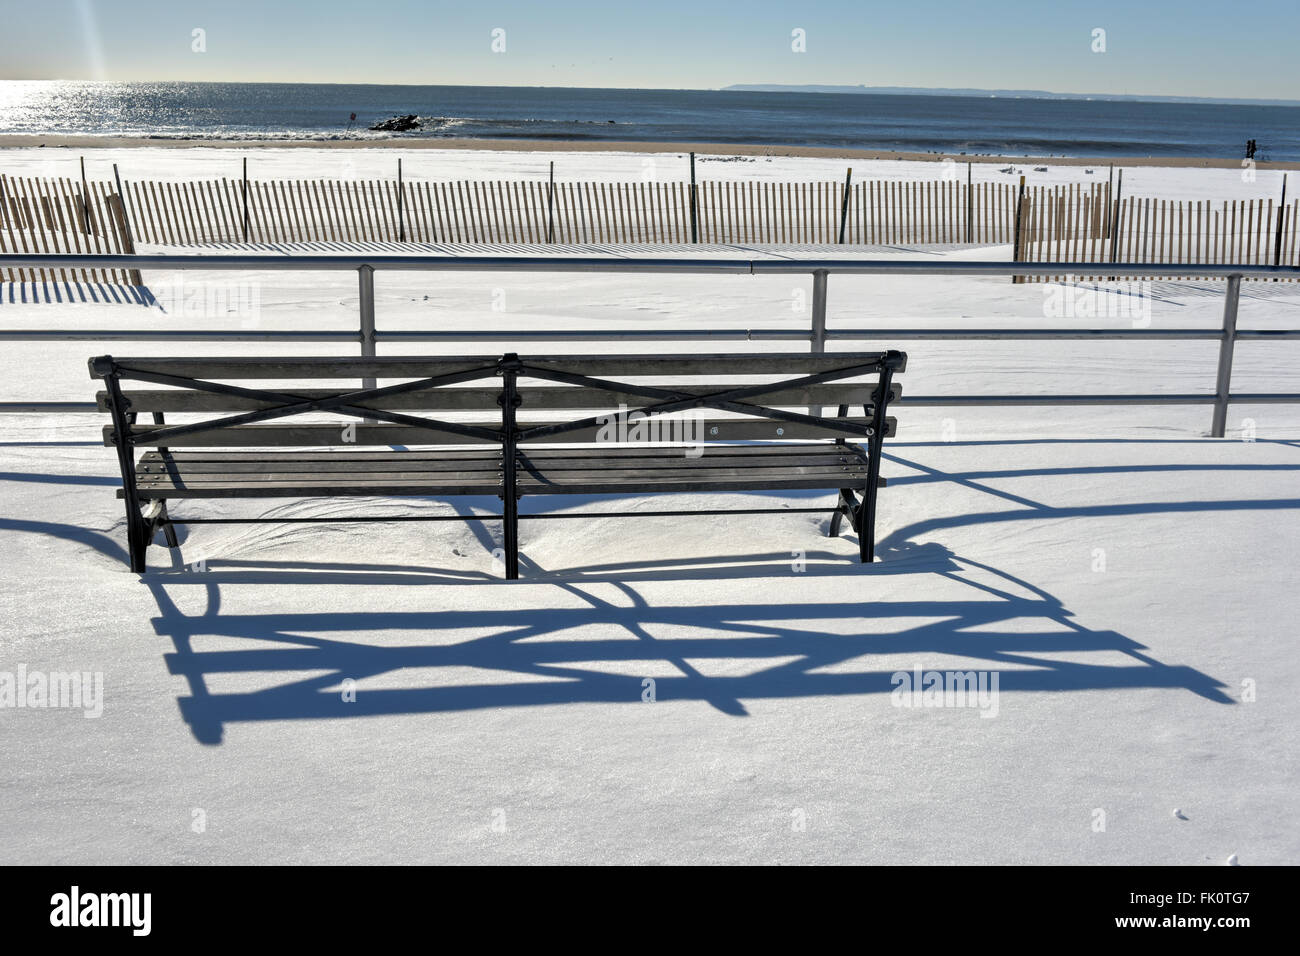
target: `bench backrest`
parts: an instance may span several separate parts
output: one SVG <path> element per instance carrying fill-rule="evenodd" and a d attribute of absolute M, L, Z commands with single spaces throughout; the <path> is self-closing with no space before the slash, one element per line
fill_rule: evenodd
<path fill-rule="evenodd" d="M 862 441 L 878 430 L 883 438 L 894 426 L 883 412 L 900 391 L 891 378 L 906 367 L 904 352 L 686 355 L 438 356 L 231 358 L 91 358 L 90 374 L 106 383 L 98 395 L 99 408 L 115 417 L 104 430 L 105 445 L 191 447 L 328 447 L 481 443 L 685 441 L 689 443 L 773 440 L 832 439 Z M 809 414 L 809 406 L 825 408 L 829 414 Z M 128 381 L 161 388 L 123 387 Z M 888 391 L 877 408 L 881 383 Z"/>

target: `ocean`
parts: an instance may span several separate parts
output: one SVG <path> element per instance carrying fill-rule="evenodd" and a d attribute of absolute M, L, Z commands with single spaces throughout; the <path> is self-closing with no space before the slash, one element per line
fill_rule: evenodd
<path fill-rule="evenodd" d="M 1081 156 L 1243 157 L 1248 138 L 1259 143 L 1258 160 L 1300 161 L 1300 107 L 1279 106 L 896 94 L 243 83 L 0 81 L 0 134 L 48 134 L 234 140 L 382 138 L 395 135 L 368 131 L 372 123 L 406 113 L 421 117 L 421 130 L 399 135 L 414 138 L 488 138 L 533 140 L 699 142 L 982 154 Z"/>

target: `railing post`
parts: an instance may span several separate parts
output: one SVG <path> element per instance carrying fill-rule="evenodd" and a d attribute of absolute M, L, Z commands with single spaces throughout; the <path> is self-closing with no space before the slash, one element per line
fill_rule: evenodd
<path fill-rule="evenodd" d="M 828 272 L 824 270 L 817 270 L 812 273 L 813 281 L 812 315 L 811 324 L 810 349 L 813 354 L 821 354 L 825 353 L 826 335 L 826 317 Z M 808 415 L 821 415 L 822 410 L 821 406 L 808 406 Z"/>
<path fill-rule="evenodd" d="M 1225 296 L 1224 309 L 1216 384 L 1216 397 L 1210 437 L 1221 438 L 1225 436 L 1227 413 L 1229 403 L 1237 320 L 1241 275 L 1230 275 L 1228 281 Z"/>
<path fill-rule="evenodd" d="M 813 354 L 820 354 L 825 352 L 826 333 L 826 312 L 828 272 L 823 269 L 812 272 L 813 282 L 812 315 L 811 326 L 811 350 Z"/>
<path fill-rule="evenodd" d="M 372 357 L 376 356 L 374 289 L 374 268 L 368 265 L 363 265 L 358 268 L 360 325 L 359 329 L 360 353 L 362 357 Z M 373 389 L 377 381 L 372 376 L 362 380 L 362 389 Z"/>

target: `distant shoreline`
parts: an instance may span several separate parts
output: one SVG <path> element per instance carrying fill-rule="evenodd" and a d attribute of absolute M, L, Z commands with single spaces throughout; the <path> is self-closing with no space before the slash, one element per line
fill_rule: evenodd
<path fill-rule="evenodd" d="M 1025 89 L 942 88 L 848 85 L 731 84 L 720 88 L 720 92 L 737 92 L 893 96 L 919 96 L 1042 100 L 1073 102 L 1094 102 L 1200 106 L 1207 105 L 1300 108 L 1300 100 L 1280 98 L 1244 98 L 1147 94 L 1080 93 Z"/>
<path fill-rule="evenodd" d="M 621 141 L 586 141 L 456 138 L 398 138 L 359 140 L 227 140 L 20 134 L 0 134 L 0 150 L 27 148 L 125 149 L 146 148 L 178 149 L 191 148 L 229 149 L 296 148 L 337 149 L 479 150 L 514 152 L 581 152 L 684 153 L 692 151 L 704 155 L 732 155 L 934 162 L 949 158 L 957 162 L 1056 165 L 1240 169 L 1242 160 L 1204 157 L 1123 156 L 1104 157 L 1026 156 L 896 151 L 878 149 L 673 142 Z M 1300 161 L 1258 162 L 1258 169 L 1300 170 Z"/>

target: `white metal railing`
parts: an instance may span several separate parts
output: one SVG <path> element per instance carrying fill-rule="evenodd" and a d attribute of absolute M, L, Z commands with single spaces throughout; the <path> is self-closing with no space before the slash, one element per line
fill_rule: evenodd
<path fill-rule="evenodd" d="M 901 396 L 899 404 L 939 406 L 1120 405 L 1213 404 L 1211 436 L 1224 437 L 1229 403 L 1300 403 L 1300 393 L 1231 393 L 1234 346 L 1239 339 L 1300 339 L 1300 329 L 1240 330 L 1236 325 L 1242 279 L 1300 279 L 1300 267 L 1252 265 L 1173 265 L 1105 262 L 1045 263 L 832 258 L 729 258 L 541 254 L 532 255 L 360 255 L 356 254 L 44 255 L 0 255 L 0 268 L 241 271 L 355 271 L 359 282 L 359 325 L 357 331 L 234 330 L 228 331 L 0 329 L 0 341 L 359 341 L 361 356 L 375 356 L 378 341 L 429 342 L 514 340 L 649 341 L 797 340 L 810 342 L 813 353 L 823 352 L 828 340 L 872 339 L 1145 340 L 1217 340 L 1220 344 L 1214 393 L 1105 395 L 1099 394 Z M 375 322 L 374 271 L 553 272 L 561 273 L 811 275 L 813 286 L 811 322 L 807 329 L 566 330 L 454 331 L 377 330 Z M 1220 329 L 910 329 L 877 327 L 827 330 L 826 321 L 827 286 L 830 274 L 1005 277 L 1078 275 L 1085 276 L 1227 279 Z M 55 413 L 96 410 L 92 402 L 3 402 L 0 412 Z"/>

